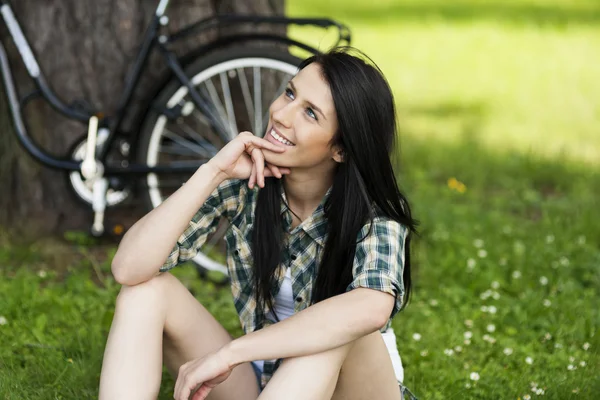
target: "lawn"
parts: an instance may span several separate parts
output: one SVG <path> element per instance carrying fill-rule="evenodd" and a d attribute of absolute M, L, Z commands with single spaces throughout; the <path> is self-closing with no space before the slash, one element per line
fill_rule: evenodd
<path fill-rule="evenodd" d="M 331 15 L 352 27 L 354 45 L 367 52 L 387 76 L 396 96 L 401 132 L 400 183 L 421 222 L 421 235 L 415 242 L 414 296 L 410 305 L 393 320 L 408 386 L 422 399 L 596 399 L 600 390 L 600 311 L 600 68 L 600 23 L 600 5 L 594 1 L 416 1 L 380 0 L 376 2 L 288 0 L 289 15 Z M 89 246 L 86 237 L 72 233 L 64 241 L 48 240 L 34 244 L 16 243 L 4 232 L 0 239 L 0 399 L 76 399 L 96 397 L 102 355 L 118 288 L 109 273 L 114 246 Z M 242 333 L 227 289 L 198 279 L 189 265 L 174 272 L 234 336 Z M 331 39 L 309 30 L 291 30 L 292 35 L 319 44 Z M 160 398 L 170 399 L 173 383 L 166 375 Z"/>

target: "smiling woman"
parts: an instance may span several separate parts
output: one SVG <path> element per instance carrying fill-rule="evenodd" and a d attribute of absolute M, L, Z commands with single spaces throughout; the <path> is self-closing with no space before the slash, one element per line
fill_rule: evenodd
<path fill-rule="evenodd" d="M 176 378 L 175 399 L 302 399 L 401 399 L 403 372 L 390 320 L 406 305 L 410 291 L 410 239 L 416 225 L 405 197 L 399 192 L 390 158 L 396 134 L 393 94 L 379 69 L 347 48 L 308 58 L 269 110 L 269 122 L 263 139 L 244 131 L 201 168 L 166 201 L 135 224 L 124 237 L 111 266 L 116 279 L 123 284 L 105 352 L 100 385 L 100 398 L 149 398 L 158 393 L 162 361 Z M 226 236 L 229 272 L 234 301 L 245 335 L 233 341 L 224 329 L 168 270 L 193 257 L 223 217 L 231 224 Z"/>

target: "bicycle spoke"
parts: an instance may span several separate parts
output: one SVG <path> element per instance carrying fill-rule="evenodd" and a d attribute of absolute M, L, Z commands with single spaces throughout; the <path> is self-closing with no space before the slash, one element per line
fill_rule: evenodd
<path fill-rule="evenodd" d="M 216 135 L 212 130 L 209 129 L 203 133 L 207 136 L 209 140 L 212 143 L 218 146 L 219 148 L 225 145 L 225 143 L 220 136 Z M 206 120 L 205 116 L 200 112 L 198 110 L 194 109 L 191 114 L 194 118 L 200 122 L 205 122 Z"/>
<path fill-rule="evenodd" d="M 237 127 L 231 94 L 229 86 L 228 79 L 225 73 L 221 71 L 220 76 L 221 86 L 223 93 L 227 115 L 229 121 L 229 125 L 231 137 L 231 139 L 235 138 L 238 132 Z"/>
<path fill-rule="evenodd" d="M 197 154 L 196 152 L 189 149 L 176 144 L 177 145 L 161 145 L 159 148 L 160 153 L 173 155 L 190 156 L 196 156 Z"/>
<path fill-rule="evenodd" d="M 178 121 L 177 124 L 180 129 L 185 133 L 195 140 L 200 146 L 209 151 L 213 155 L 217 153 L 218 151 L 217 147 L 212 144 L 212 143 L 202 136 L 194 129 L 186 123 L 182 121 Z"/>
<path fill-rule="evenodd" d="M 178 143 L 182 146 L 187 148 L 203 157 L 212 157 L 205 149 L 198 145 L 184 138 L 169 130 L 165 128 L 164 131 L 164 136 Z"/>
<path fill-rule="evenodd" d="M 245 73 L 242 68 L 237 68 L 238 78 L 242 92 L 243 97 L 247 112 L 248 112 L 248 120 L 251 121 L 253 120 L 254 108 L 250 92 L 250 88 L 249 88 Z"/>
<path fill-rule="evenodd" d="M 211 79 L 207 79 L 204 84 L 208 90 L 210 98 L 211 98 L 212 102 L 216 108 L 219 115 L 220 120 L 219 122 L 222 127 L 227 127 L 227 122 L 226 124 L 227 118 L 226 113 L 221 102 L 216 89 Z"/>
<path fill-rule="evenodd" d="M 254 124 L 255 135 L 259 136 L 263 136 L 264 132 L 262 132 L 262 103 L 261 84 L 262 86 L 261 78 L 260 67 L 253 67 L 254 89 L 254 103 L 255 107 Z"/>

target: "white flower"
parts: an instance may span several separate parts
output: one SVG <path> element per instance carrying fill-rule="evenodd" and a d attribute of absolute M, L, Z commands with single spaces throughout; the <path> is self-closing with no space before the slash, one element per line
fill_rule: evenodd
<path fill-rule="evenodd" d="M 484 245 L 484 241 L 481 239 L 476 239 L 473 241 L 473 245 L 477 248 L 482 248 Z"/>
<path fill-rule="evenodd" d="M 426 350 L 424 350 L 420 352 L 420 354 L 423 358 L 424 357 L 428 355 L 428 351 Z"/>
<path fill-rule="evenodd" d="M 551 301 L 548 299 L 544 299 L 543 301 L 543 305 L 546 307 L 550 307 L 551 305 Z"/>
<path fill-rule="evenodd" d="M 569 362 L 571 363 L 575 362 L 575 357 L 571 356 L 569 358 Z"/>
<path fill-rule="evenodd" d="M 471 331 L 468 331 L 464 332 L 464 338 L 467 339 L 471 339 L 472 337 L 472 333 Z"/>
<path fill-rule="evenodd" d="M 499 261 L 499 265 L 501 266 L 505 266 L 507 263 L 507 259 L 504 257 L 502 257 Z"/>
<path fill-rule="evenodd" d="M 495 300 L 498 300 L 500 298 L 500 294 L 498 292 L 494 291 L 492 294 L 492 298 Z"/>
<path fill-rule="evenodd" d="M 587 343 L 584 343 L 582 347 L 583 349 L 583 350 L 587 351 L 590 347 L 590 343 L 586 342 Z"/>
<path fill-rule="evenodd" d="M 489 324 L 488 326 L 487 324 L 486 330 L 489 332 L 494 332 L 496 329 L 495 325 L 491 324 Z"/>
<path fill-rule="evenodd" d="M 487 334 L 483 335 L 484 342 L 485 341 L 486 341 L 492 344 L 494 344 L 496 341 L 496 339 Z"/>
<path fill-rule="evenodd" d="M 476 372 L 471 372 L 470 377 L 470 379 L 474 381 L 478 381 L 480 379 L 480 375 Z"/>
<path fill-rule="evenodd" d="M 467 328 L 472 328 L 473 326 L 473 321 L 469 319 L 470 320 L 465 320 L 464 322 L 465 326 L 469 327 Z"/>
<path fill-rule="evenodd" d="M 471 343 L 472 342 L 468 339 L 466 339 L 462 342 L 466 345 L 470 345 Z"/>
<path fill-rule="evenodd" d="M 495 314 L 497 312 L 497 308 L 493 305 L 488 307 L 488 312 L 492 314 Z"/>
<path fill-rule="evenodd" d="M 563 256 L 564 257 L 561 257 L 559 261 L 561 265 L 567 267 L 565 266 L 569 266 L 570 262 L 568 258 Z"/>
<path fill-rule="evenodd" d="M 430 305 L 434 307 L 438 305 L 438 301 L 435 299 L 431 299 L 429 302 Z"/>
<path fill-rule="evenodd" d="M 546 340 L 550 340 L 552 339 L 552 335 L 548 332 L 547 332 L 544 337 Z"/>
<path fill-rule="evenodd" d="M 579 245 L 584 245 L 586 242 L 586 237 L 582 235 L 578 237 L 577 241 Z"/>
<path fill-rule="evenodd" d="M 581 367 L 585 367 L 586 366 L 586 362 L 585 361 L 581 361 L 580 364 Z"/>
<path fill-rule="evenodd" d="M 454 354 L 454 350 L 450 349 L 445 349 L 444 352 L 444 354 L 448 356 L 452 356 Z"/>
<path fill-rule="evenodd" d="M 530 395 L 526 394 L 523 396 L 523 400 L 529 400 L 531 399 Z"/>
<path fill-rule="evenodd" d="M 507 355 L 507 356 L 512 354 L 513 353 L 513 349 L 511 348 L 505 348 L 503 351 L 504 354 Z"/>
<path fill-rule="evenodd" d="M 466 383 L 465 384 L 465 388 L 470 389 L 471 388 L 471 384 L 468 382 Z"/>
<path fill-rule="evenodd" d="M 0 326 L 5 325 L 9 322 L 7 320 L 4 316 L 0 316 Z"/>
<path fill-rule="evenodd" d="M 525 360 L 526 363 L 530 365 L 533 364 L 533 358 L 531 357 L 526 357 Z"/>
<path fill-rule="evenodd" d="M 513 270 L 512 277 L 514 279 L 520 279 L 522 275 L 520 271 L 516 270 L 514 272 Z"/>
<path fill-rule="evenodd" d="M 469 258 L 467 261 L 467 269 L 470 270 L 474 269 L 476 265 L 476 260 Z"/>
<path fill-rule="evenodd" d="M 541 388 L 539 388 L 534 392 L 538 395 L 543 395 L 545 393 L 543 389 Z"/>
<path fill-rule="evenodd" d="M 487 251 L 484 249 L 480 249 L 477 254 L 480 258 L 484 258 L 487 257 Z"/>
<path fill-rule="evenodd" d="M 490 290 L 486 290 L 486 291 L 480 294 L 480 298 L 483 300 L 485 300 L 491 295 L 491 291 Z"/>
<path fill-rule="evenodd" d="M 491 287 L 494 289 L 498 289 L 500 287 L 500 283 L 498 281 L 494 281 L 491 283 Z"/>
<path fill-rule="evenodd" d="M 569 364 L 567 368 L 567 369 L 571 371 L 571 370 L 575 370 L 576 368 L 574 365 L 570 364 Z"/>
<path fill-rule="evenodd" d="M 554 347 L 558 349 L 563 347 L 563 345 L 559 343 L 555 343 Z"/>
<path fill-rule="evenodd" d="M 415 341 L 420 341 L 421 339 L 421 335 L 418 333 L 414 333 L 413 336 L 412 336 Z"/>
<path fill-rule="evenodd" d="M 539 279 L 540 284 L 544 286 L 548 284 L 548 278 L 544 276 L 540 277 L 540 281 Z"/>
<path fill-rule="evenodd" d="M 481 305 L 481 310 L 482 312 L 486 312 L 488 311 L 488 307 L 484 305 L 482 307 Z"/>
<path fill-rule="evenodd" d="M 550 244 L 554 242 L 554 235 L 550 235 L 546 236 L 546 243 Z"/>
<path fill-rule="evenodd" d="M 37 274 L 40 278 L 45 278 L 47 275 L 47 271 L 43 270 L 39 270 Z"/>
<path fill-rule="evenodd" d="M 455 346 L 454 350 L 457 352 L 462 352 L 463 348 L 460 346 Z"/>

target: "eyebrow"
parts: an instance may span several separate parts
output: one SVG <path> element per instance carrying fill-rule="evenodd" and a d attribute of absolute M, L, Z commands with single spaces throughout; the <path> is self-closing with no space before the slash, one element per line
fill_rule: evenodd
<path fill-rule="evenodd" d="M 306 102 L 314 109 L 322 115 L 325 120 L 327 120 L 326 116 L 325 115 L 319 107 L 308 101 Z M 293 91 L 297 93 L 297 90 L 292 80 L 290 80 L 289 83 Z"/>

